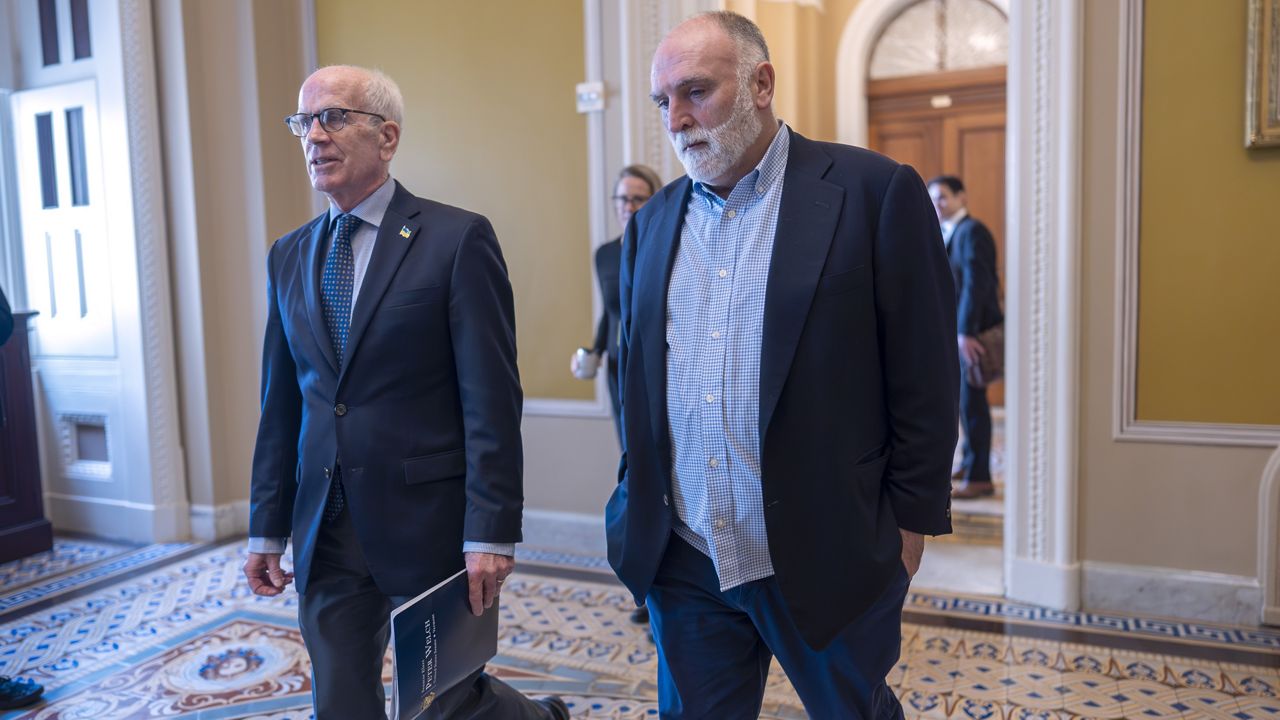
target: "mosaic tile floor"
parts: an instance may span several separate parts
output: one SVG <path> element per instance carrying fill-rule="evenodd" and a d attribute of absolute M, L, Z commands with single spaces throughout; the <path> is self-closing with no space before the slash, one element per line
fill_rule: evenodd
<path fill-rule="evenodd" d="M 241 543 L 202 550 L 109 582 L 87 580 L 55 601 L 0 615 L 0 673 L 32 678 L 48 687 L 45 703 L 0 717 L 28 720 L 113 720 L 153 718 L 300 720 L 310 717 L 308 660 L 296 627 L 296 595 L 267 599 L 250 595 L 240 576 Z M 1056 612 L 987 599 L 913 592 L 904 626 L 904 656 L 888 680 L 903 699 L 908 718 L 1018 720 L 1093 718 L 1280 718 L 1280 634 L 1270 630 L 1213 627 L 1140 618 Z M 656 717 L 655 656 L 646 629 L 629 623 L 630 599 L 590 558 L 537 553 L 506 586 L 502 603 L 500 648 L 490 670 L 529 694 L 559 693 L 571 703 L 575 718 L 635 719 Z M 772 669 L 763 717 L 779 720 L 806 717 L 783 672 Z"/>

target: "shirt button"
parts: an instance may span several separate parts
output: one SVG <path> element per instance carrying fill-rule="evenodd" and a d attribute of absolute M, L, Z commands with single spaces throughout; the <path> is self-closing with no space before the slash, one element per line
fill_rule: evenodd
<path fill-rule="evenodd" d="M 736 211 L 732 209 L 729 209 L 726 214 L 728 218 L 732 219 L 736 217 Z"/>
<path fill-rule="evenodd" d="M 719 519 L 715 521 L 714 525 L 716 529 L 723 529 L 727 524 L 724 519 Z"/>
<path fill-rule="evenodd" d="M 347 407 L 342 403 L 338 403 L 334 408 L 334 414 L 340 417 L 343 416 L 347 413 Z"/>
<path fill-rule="evenodd" d="M 729 272 L 725 269 L 721 269 L 718 273 L 719 277 L 723 278 L 727 277 L 728 273 Z"/>
<path fill-rule="evenodd" d="M 708 393 L 705 397 L 706 402 L 709 403 L 714 403 L 715 399 L 714 395 Z"/>
<path fill-rule="evenodd" d="M 718 331 L 713 331 L 710 336 L 714 339 L 719 339 L 721 335 L 722 334 Z"/>
<path fill-rule="evenodd" d="M 718 459 L 713 457 L 709 461 L 709 465 L 713 468 L 718 467 Z"/>

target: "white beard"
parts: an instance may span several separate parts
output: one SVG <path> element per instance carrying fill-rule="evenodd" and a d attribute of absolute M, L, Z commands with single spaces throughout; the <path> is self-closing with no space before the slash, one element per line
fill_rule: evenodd
<path fill-rule="evenodd" d="M 709 129 L 697 127 L 675 133 L 669 133 L 670 139 L 689 177 L 694 181 L 708 183 L 723 175 L 739 161 L 753 142 L 759 137 L 763 127 L 750 93 L 750 81 L 740 84 L 731 116 L 719 126 Z M 704 142 L 705 146 L 687 150 L 688 144 Z"/>

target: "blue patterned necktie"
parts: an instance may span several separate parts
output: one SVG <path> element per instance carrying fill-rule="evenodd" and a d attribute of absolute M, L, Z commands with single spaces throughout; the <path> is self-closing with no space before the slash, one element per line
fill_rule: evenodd
<path fill-rule="evenodd" d="M 321 285 L 322 291 L 322 309 L 340 372 L 343 367 L 352 309 L 355 272 L 351 237 L 362 220 L 350 214 L 343 214 L 337 217 L 337 228 L 323 268 Z M 324 511 L 325 520 L 331 522 L 339 516 L 345 504 L 345 495 L 339 466 L 334 468 Z"/>

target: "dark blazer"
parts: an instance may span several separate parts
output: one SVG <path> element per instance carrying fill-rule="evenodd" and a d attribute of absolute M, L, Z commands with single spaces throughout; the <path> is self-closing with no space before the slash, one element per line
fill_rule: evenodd
<path fill-rule="evenodd" d="M 0 289 L 0 345 L 3 345 L 8 340 L 12 333 L 14 323 L 11 309 L 5 296 L 2 289 Z"/>
<path fill-rule="evenodd" d="M 999 298 L 999 283 L 995 241 L 985 224 L 968 215 L 954 229 L 948 247 L 948 254 L 956 290 L 958 331 L 966 335 L 976 336 L 981 332 L 1003 321 Z"/>
<path fill-rule="evenodd" d="M 521 538 L 522 489 L 521 392 L 517 371 L 512 293 L 500 249 L 489 222 L 480 215 L 413 196 L 398 184 L 382 223 L 351 321 L 345 363 L 340 375 L 321 308 L 320 278 L 328 241 L 328 213 L 277 240 L 268 257 L 268 317 L 264 342 L 262 410 L 253 465 L 250 534 L 259 537 L 293 537 L 297 589 L 305 590 L 332 469 L 340 457 L 347 504 L 373 579 L 385 595 L 415 595 L 463 567 L 463 540 L 512 544 Z"/>
<path fill-rule="evenodd" d="M 949 475 L 957 431 L 958 367 L 953 289 L 937 220 L 922 181 L 914 170 L 867 150 L 807 140 L 793 131 L 767 286 L 762 332 L 759 417 L 764 513 L 775 576 L 796 625 L 807 642 L 820 649 L 875 601 L 900 571 L 901 528 L 932 535 L 950 532 Z M 666 406 L 666 307 L 668 286 L 692 183 L 683 177 L 664 188 L 633 217 L 623 241 L 621 374 L 625 438 L 619 485 L 605 509 L 610 564 L 638 601 L 644 598 L 653 581 L 672 529 L 670 432 Z"/>
<path fill-rule="evenodd" d="M 610 365 L 616 365 L 618 331 L 621 309 L 619 294 L 619 279 L 621 255 L 621 238 L 616 238 L 598 247 L 594 256 L 597 277 L 601 293 L 603 308 L 592 349 L 597 352 L 607 352 Z"/>

